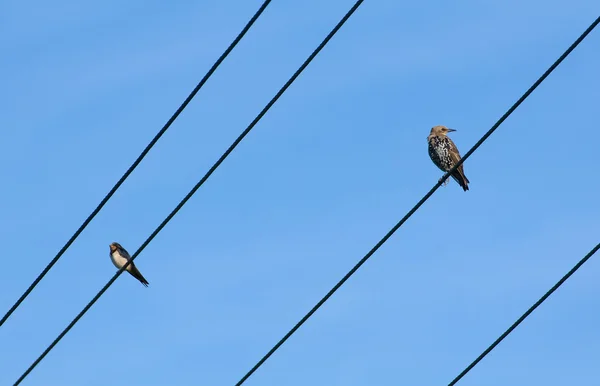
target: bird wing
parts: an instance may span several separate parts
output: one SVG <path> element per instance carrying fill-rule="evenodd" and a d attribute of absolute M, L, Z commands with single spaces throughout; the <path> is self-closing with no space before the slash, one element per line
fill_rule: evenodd
<path fill-rule="evenodd" d="M 133 263 L 133 261 L 130 265 L 131 269 L 129 271 L 130 274 L 135 278 L 140 281 L 143 285 L 147 287 L 149 284 L 149 283 L 144 277 Z"/>
<path fill-rule="evenodd" d="M 449 155 L 450 155 L 452 162 L 453 166 L 454 165 L 460 161 L 461 157 L 459 151 L 453 141 L 449 139 L 450 147 Z"/>
<path fill-rule="evenodd" d="M 123 247 L 119 246 L 117 249 L 120 255 L 130 261 L 131 257 L 129 254 Z"/>
<path fill-rule="evenodd" d="M 465 191 L 468 190 L 468 185 L 469 181 L 464 173 L 464 167 L 462 163 L 456 171 L 452 176 L 459 184 Z M 450 147 L 449 154 L 451 158 L 453 166 L 460 162 L 461 156 L 455 144 L 450 139 Z M 455 174 L 456 172 L 462 180 L 462 182 Z"/>

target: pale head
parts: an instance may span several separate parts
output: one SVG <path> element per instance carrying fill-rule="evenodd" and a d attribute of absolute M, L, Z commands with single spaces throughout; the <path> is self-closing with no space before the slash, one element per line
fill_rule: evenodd
<path fill-rule="evenodd" d="M 450 132 L 452 132 L 456 131 L 456 130 L 448 128 L 445 126 L 441 125 L 437 125 L 432 128 L 430 134 L 435 135 L 446 135 Z"/>
<path fill-rule="evenodd" d="M 428 137 L 429 140 L 431 137 L 440 136 L 446 136 L 449 132 L 453 132 L 457 130 L 448 128 L 445 126 L 441 125 L 437 125 L 432 128 L 429 136 Z"/>

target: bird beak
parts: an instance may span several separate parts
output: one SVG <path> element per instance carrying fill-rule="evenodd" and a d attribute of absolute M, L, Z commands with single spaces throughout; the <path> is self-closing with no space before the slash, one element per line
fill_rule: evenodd
<path fill-rule="evenodd" d="M 454 132 L 457 130 L 453 129 L 448 128 L 448 130 L 447 128 L 448 132 Z"/>

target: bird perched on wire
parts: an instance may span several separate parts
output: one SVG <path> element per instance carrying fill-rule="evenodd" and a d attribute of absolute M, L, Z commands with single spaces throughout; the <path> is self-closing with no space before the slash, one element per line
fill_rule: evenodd
<path fill-rule="evenodd" d="M 131 259 L 129 254 L 118 242 L 114 242 L 110 244 L 110 256 L 113 263 L 119 270 L 125 265 L 127 261 Z M 127 266 L 126 270 L 135 278 L 140 281 L 146 288 L 149 284 L 148 282 L 139 271 L 133 261 Z"/>
<path fill-rule="evenodd" d="M 440 125 L 433 127 L 427 139 L 428 141 L 428 149 L 429 155 L 434 164 L 440 169 L 445 172 L 447 172 L 455 166 L 461 158 L 458 149 L 451 139 L 447 135 L 447 133 L 457 131 Z M 464 191 L 469 190 L 469 181 L 465 175 L 462 163 L 451 175 L 456 182 L 462 187 Z M 443 182 L 447 185 L 447 180 Z"/>

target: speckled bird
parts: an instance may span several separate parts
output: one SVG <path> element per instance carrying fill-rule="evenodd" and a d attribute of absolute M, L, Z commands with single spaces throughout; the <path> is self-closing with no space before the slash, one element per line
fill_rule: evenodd
<path fill-rule="evenodd" d="M 131 259 L 129 254 L 118 242 L 114 242 L 110 244 L 110 256 L 111 260 L 116 267 L 120 269 L 125 265 L 127 261 Z M 148 282 L 139 271 L 133 261 L 127 266 L 126 271 L 128 272 L 135 278 L 140 281 L 146 288 L 149 284 Z"/>
<path fill-rule="evenodd" d="M 453 142 L 447 135 L 447 133 L 457 131 L 443 126 L 439 125 L 432 128 L 430 134 L 427 138 L 428 142 L 428 149 L 429 155 L 434 164 L 440 169 L 445 172 L 447 172 L 458 163 L 461 157 L 457 148 Z M 462 163 L 451 175 L 456 182 L 462 187 L 464 191 L 469 190 L 469 181 L 465 175 Z M 444 180 L 444 184 L 448 183 Z"/>

